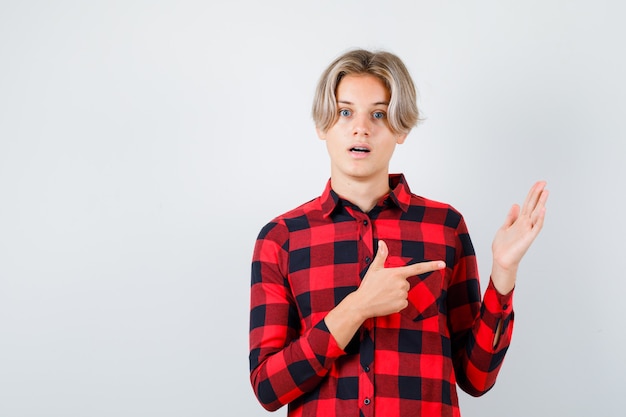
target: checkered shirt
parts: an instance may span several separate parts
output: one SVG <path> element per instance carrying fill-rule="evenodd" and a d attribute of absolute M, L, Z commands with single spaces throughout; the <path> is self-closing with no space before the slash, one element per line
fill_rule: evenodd
<path fill-rule="evenodd" d="M 392 174 L 389 178 L 391 191 L 368 214 L 338 196 L 328 183 L 321 196 L 275 219 L 263 227 L 257 239 L 252 262 L 250 324 L 250 376 L 253 389 L 260 403 L 268 410 L 275 410 L 287 404 L 289 417 L 363 417 L 460 416 L 456 385 L 474 397 L 482 395 L 493 386 L 509 345 L 513 328 L 512 294 L 500 295 L 490 281 L 482 302 L 475 254 L 463 217 L 451 206 L 412 194 L 402 174 Z M 379 238 L 387 243 L 389 252 L 385 267 L 394 267 L 431 260 L 446 260 L 446 269 L 409 278 L 408 307 L 398 313 L 366 320 L 346 347 L 340 350 L 323 319 L 345 296 L 357 289 L 374 257 Z M 502 326 L 498 344 L 493 346 L 499 322 Z"/>

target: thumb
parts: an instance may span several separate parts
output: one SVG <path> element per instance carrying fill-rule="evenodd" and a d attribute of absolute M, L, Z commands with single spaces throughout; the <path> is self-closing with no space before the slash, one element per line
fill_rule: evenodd
<path fill-rule="evenodd" d="M 378 249 L 370 268 L 383 269 L 386 260 L 388 255 L 388 248 L 386 244 L 383 240 L 378 240 Z"/>

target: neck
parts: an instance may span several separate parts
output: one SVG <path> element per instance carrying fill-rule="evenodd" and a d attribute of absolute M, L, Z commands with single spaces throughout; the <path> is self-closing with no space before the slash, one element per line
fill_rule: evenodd
<path fill-rule="evenodd" d="M 331 185 L 333 190 L 341 197 L 349 201 L 357 206 L 365 213 L 369 212 L 378 202 L 381 198 L 389 192 L 389 184 L 388 175 L 374 180 L 360 181 L 353 179 L 344 178 L 338 179 L 331 176 Z"/>

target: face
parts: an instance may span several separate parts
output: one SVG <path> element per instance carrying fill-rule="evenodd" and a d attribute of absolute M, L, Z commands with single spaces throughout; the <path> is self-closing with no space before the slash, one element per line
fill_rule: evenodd
<path fill-rule="evenodd" d="M 373 75 L 346 75 L 340 82 L 336 91 L 338 118 L 334 125 L 325 132 L 317 131 L 319 137 L 326 142 L 331 164 L 331 175 L 333 182 L 338 181 L 346 182 L 388 181 L 389 163 L 396 145 L 404 142 L 407 134 L 398 134 L 390 130 L 387 119 L 388 106 L 390 98 L 390 94 L 382 81 Z"/>

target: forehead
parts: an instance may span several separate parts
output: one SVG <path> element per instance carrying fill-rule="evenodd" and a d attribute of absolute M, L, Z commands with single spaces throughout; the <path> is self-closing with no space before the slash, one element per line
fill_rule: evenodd
<path fill-rule="evenodd" d="M 336 95 L 337 101 L 377 103 L 387 103 L 390 98 L 390 93 L 383 81 L 377 77 L 369 74 L 351 74 L 343 77 L 338 84 L 336 91 Z"/>

